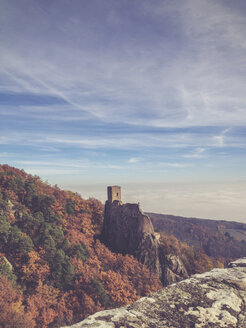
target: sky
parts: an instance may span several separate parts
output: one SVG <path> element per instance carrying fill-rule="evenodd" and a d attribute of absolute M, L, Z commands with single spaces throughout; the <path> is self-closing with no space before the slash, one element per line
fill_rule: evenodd
<path fill-rule="evenodd" d="M 93 197 L 106 201 L 106 185 L 122 185 L 123 202 L 139 202 L 145 211 L 204 218 L 233 220 L 246 222 L 246 16 L 246 0 L 24 0 L 0 0 L 0 163 L 15 166 L 63 188 L 78 192 L 85 198 Z"/>

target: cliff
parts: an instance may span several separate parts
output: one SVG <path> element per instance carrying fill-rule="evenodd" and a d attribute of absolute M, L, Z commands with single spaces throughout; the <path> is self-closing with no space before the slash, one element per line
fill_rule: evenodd
<path fill-rule="evenodd" d="M 150 295 L 141 299 L 129 306 L 111 310 L 101 311 L 89 317 L 80 323 L 70 326 L 70 328 L 124 328 L 193 328 L 246 328 L 246 257 L 231 263 L 229 268 L 225 269 L 215 269 L 207 273 L 194 275 L 191 278 L 169 286 Z"/>
<path fill-rule="evenodd" d="M 131 254 L 150 269 L 150 271 L 157 273 L 160 277 L 161 271 L 159 260 L 158 241 L 156 237 L 153 226 L 148 216 L 143 213 L 138 204 L 123 204 L 120 200 L 115 200 L 112 202 L 106 201 L 104 215 L 104 219 L 102 235 L 102 239 L 105 244 L 116 252 L 124 254 Z"/>
<path fill-rule="evenodd" d="M 104 218 L 102 235 L 102 239 L 105 244 L 115 252 L 133 255 L 140 262 L 148 267 L 153 272 L 159 276 L 164 286 L 179 281 L 188 277 L 188 274 L 180 258 L 174 254 L 161 254 L 158 239 L 158 234 L 154 232 L 154 228 L 150 219 L 140 208 L 139 204 L 124 204 L 120 200 L 106 201 L 104 213 Z"/>

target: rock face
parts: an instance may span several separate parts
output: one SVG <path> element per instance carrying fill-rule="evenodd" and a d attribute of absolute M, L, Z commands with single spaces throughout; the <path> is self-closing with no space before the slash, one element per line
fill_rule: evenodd
<path fill-rule="evenodd" d="M 80 323 L 71 326 L 70 328 L 223 328 L 246 328 L 246 258 L 245 258 L 232 263 L 228 269 L 215 269 L 207 273 L 194 275 L 191 278 L 169 286 L 161 290 L 141 299 L 129 306 L 111 310 L 101 311 L 89 317 Z"/>
<path fill-rule="evenodd" d="M 103 226 L 102 239 L 106 245 L 115 251 L 124 254 L 130 254 L 137 258 L 142 263 L 146 265 L 151 271 L 157 273 L 160 277 L 161 273 L 159 260 L 158 241 L 155 235 L 152 223 L 148 216 L 143 213 L 138 204 L 130 204 L 128 203 L 124 204 L 119 200 L 115 200 L 111 202 L 108 200 L 105 205 L 104 222 Z"/>
<path fill-rule="evenodd" d="M 164 286 L 171 285 L 169 284 L 175 283 L 184 279 L 188 278 L 189 276 L 185 267 L 183 263 L 179 257 L 177 255 L 173 254 L 170 254 L 166 255 L 161 255 L 160 258 L 162 272 L 162 276 L 161 279 Z"/>
<path fill-rule="evenodd" d="M 108 199 L 105 204 L 104 219 L 102 235 L 102 239 L 105 244 L 115 252 L 133 255 L 140 262 L 144 264 L 153 272 L 158 274 L 164 286 L 177 282 L 188 277 L 187 271 L 179 257 L 173 254 L 160 254 L 159 247 L 159 234 L 154 232 L 154 228 L 150 219 L 140 208 L 139 204 L 122 203 L 121 198 L 121 188 L 118 186 L 110 186 L 108 189 Z"/>

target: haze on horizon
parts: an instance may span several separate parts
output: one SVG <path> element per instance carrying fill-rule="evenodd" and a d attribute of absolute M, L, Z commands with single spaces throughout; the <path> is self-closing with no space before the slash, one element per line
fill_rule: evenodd
<path fill-rule="evenodd" d="M 246 77 L 246 2 L 242 0 L 153 0 L 52 0 L 0 0 L 1 51 L 0 56 L 0 162 L 23 169 L 63 188 L 81 192 L 83 197 L 94 197 L 104 201 L 106 197 L 106 186 L 117 184 L 123 187 L 123 200 L 131 202 L 140 201 L 142 208 L 147 211 L 205 218 L 234 220 L 246 222 L 246 152 L 246 99 L 245 95 Z"/>

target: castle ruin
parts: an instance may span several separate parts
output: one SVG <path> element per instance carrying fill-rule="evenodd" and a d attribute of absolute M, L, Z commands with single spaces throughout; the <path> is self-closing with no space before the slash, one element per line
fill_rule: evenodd
<path fill-rule="evenodd" d="M 180 258 L 172 254 L 164 255 L 162 252 L 160 255 L 159 242 L 160 234 L 155 232 L 150 218 L 141 209 L 139 203 L 123 203 L 121 200 L 121 186 L 108 186 L 107 188 L 108 198 L 105 204 L 103 227 L 101 237 L 102 241 L 112 250 L 117 253 L 133 255 L 139 262 L 147 266 L 149 270 L 157 274 L 160 278 L 165 286 L 174 282 L 176 282 L 188 276 L 188 274 Z"/>
<path fill-rule="evenodd" d="M 121 200 L 121 186 L 108 186 L 107 188 L 108 198 L 105 204 L 103 228 L 102 235 L 102 239 L 106 245 L 115 251 L 124 254 L 130 254 L 136 257 L 140 262 L 144 264 L 152 271 L 160 275 L 160 266 L 158 254 L 158 242 L 156 238 L 153 226 L 150 219 L 140 208 L 139 204 L 131 203 L 123 204 Z"/>
<path fill-rule="evenodd" d="M 107 188 L 108 198 L 108 202 L 111 203 L 115 200 L 121 201 L 121 187 L 119 186 L 108 186 Z"/>

